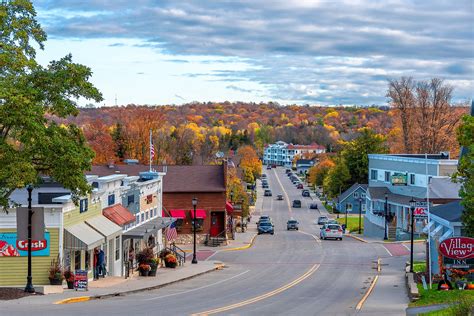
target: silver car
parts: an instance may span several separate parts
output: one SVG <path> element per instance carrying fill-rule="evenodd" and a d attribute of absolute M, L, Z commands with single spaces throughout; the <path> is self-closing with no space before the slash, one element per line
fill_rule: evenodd
<path fill-rule="evenodd" d="M 342 240 L 343 232 L 342 228 L 340 225 L 336 224 L 326 224 L 321 227 L 320 234 L 320 239 L 325 240 L 329 238 L 332 238 Z"/>

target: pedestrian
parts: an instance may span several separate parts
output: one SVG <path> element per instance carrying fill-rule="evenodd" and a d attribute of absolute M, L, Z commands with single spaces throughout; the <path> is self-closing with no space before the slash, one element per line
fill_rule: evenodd
<path fill-rule="evenodd" d="M 346 225 L 344 224 L 341 225 L 344 235 L 346 232 Z"/>
<path fill-rule="evenodd" d="M 106 272 L 105 269 L 105 254 L 103 250 L 101 248 L 98 252 L 98 260 L 99 272 L 99 276 L 105 277 Z"/>
<path fill-rule="evenodd" d="M 93 258 L 93 264 L 94 280 L 97 280 L 99 276 L 98 256 L 98 254 L 99 252 L 97 248 L 94 249 Z"/>

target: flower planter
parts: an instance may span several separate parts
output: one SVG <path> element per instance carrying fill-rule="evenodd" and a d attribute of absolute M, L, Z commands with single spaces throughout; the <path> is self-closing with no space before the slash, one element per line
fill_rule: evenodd
<path fill-rule="evenodd" d="M 177 264 L 176 262 L 166 262 L 165 260 L 165 266 L 168 268 L 176 268 Z"/>
<path fill-rule="evenodd" d="M 155 269 L 153 269 L 149 271 L 148 276 L 156 276 L 156 274 L 157 270 Z"/>
<path fill-rule="evenodd" d="M 50 285 L 62 285 L 62 279 L 49 279 L 50 281 Z"/>
<path fill-rule="evenodd" d="M 150 271 L 146 270 L 140 270 L 140 276 L 148 276 Z"/>
<path fill-rule="evenodd" d="M 74 289 L 74 281 L 67 281 L 68 290 L 69 289 Z"/>

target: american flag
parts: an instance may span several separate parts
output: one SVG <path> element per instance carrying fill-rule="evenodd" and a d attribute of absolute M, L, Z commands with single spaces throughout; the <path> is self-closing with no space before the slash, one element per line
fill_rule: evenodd
<path fill-rule="evenodd" d="M 150 141 L 150 160 L 153 160 L 155 157 L 155 152 L 154 145 L 151 139 Z"/>
<path fill-rule="evenodd" d="M 170 226 L 166 227 L 165 232 L 166 238 L 168 242 L 170 242 L 177 238 L 176 222 L 172 222 Z"/>

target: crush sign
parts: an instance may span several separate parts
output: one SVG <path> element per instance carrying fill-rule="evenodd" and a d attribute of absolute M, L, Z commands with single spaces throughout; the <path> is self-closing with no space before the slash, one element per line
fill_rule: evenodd
<path fill-rule="evenodd" d="M 4 233 L 0 233 L 0 257 L 9 257 L 28 256 L 28 240 L 18 240 L 16 233 L 11 232 L 6 232 Z M 50 233 L 45 231 L 44 235 L 44 239 L 38 240 L 32 240 L 32 256 L 50 256 Z"/>

